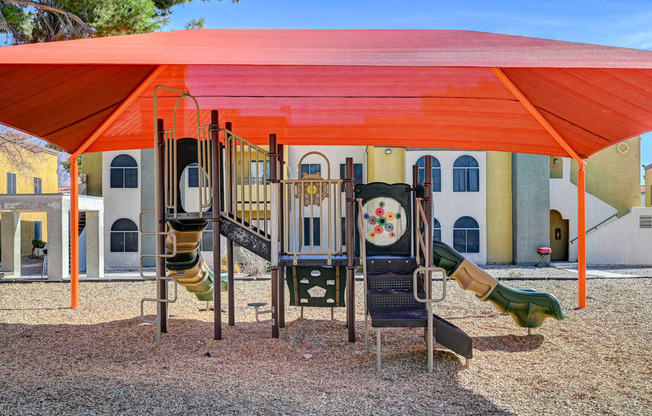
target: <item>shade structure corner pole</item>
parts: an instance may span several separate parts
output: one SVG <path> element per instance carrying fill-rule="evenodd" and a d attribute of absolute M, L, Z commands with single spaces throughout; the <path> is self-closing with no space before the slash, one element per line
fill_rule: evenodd
<path fill-rule="evenodd" d="M 586 308 L 586 206 L 585 163 L 578 163 L 578 179 L 577 183 L 578 193 L 578 304 L 579 308 Z"/>
<path fill-rule="evenodd" d="M 527 98 L 500 68 L 490 68 L 494 74 L 540 124 L 555 140 L 564 150 L 564 151 L 578 163 L 578 283 L 579 305 L 580 309 L 586 307 L 586 233 L 585 222 L 586 218 L 585 201 L 585 173 L 586 161 L 575 150 L 544 117 L 541 113 Z"/>
<path fill-rule="evenodd" d="M 222 340 L 221 286 L 221 248 L 220 244 L 221 226 L 221 191 L 220 186 L 221 182 L 220 173 L 219 119 L 218 111 L 212 109 L 211 114 L 210 132 L 211 136 L 212 148 L 212 213 L 211 220 L 213 224 L 213 285 L 214 307 L 214 340 Z"/>
<path fill-rule="evenodd" d="M 70 245 L 71 295 L 71 308 L 77 308 L 79 305 L 79 266 L 78 233 L 79 220 L 78 199 L 78 167 L 76 157 L 71 161 L 70 176 L 71 193 L 70 196 Z"/>

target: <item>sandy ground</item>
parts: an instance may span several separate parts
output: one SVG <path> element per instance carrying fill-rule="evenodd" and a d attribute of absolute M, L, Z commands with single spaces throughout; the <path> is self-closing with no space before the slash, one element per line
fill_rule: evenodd
<path fill-rule="evenodd" d="M 508 317 L 450 283 L 448 300 L 435 311 L 472 335 L 476 354 L 469 369 L 465 369 L 463 359 L 444 349 L 436 349 L 434 374 L 427 374 L 423 329 L 386 329 L 382 331 L 384 365 L 382 371 L 375 370 L 375 356 L 363 353 L 362 283 L 356 283 L 358 343 L 348 344 L 343 309 L 336 310 L 333 322 L 327 309 L 306 309 L 306 319 L 299 319 L 299 308 L 287 308 L 287 325 L 279 339 L 270 339 L 270 325 L 256 323 L 247 302 L 269 300 L 270 281 L 236 281 L 236 327 L 224 327 L 224 341 L 212 341 L 212 314 L 198 310 L 206 305 L 195 301 L 190 293 L 180 289 L 178 302 L 171 306 L 170 330 L 159 347 L 155 343 L 155 327 L 139 321 L 140 298 L 154 294 L 152 282 L 81 283 L 81 308 L 69 310 L 69 285 L 56 283 L 0 284 L 0 415 L 42 414 L 316 414 L 443 414 L 558 415 L 591 414 L 644 415 L 652 414 L 652 360 L 648 343 L 652 340 L 651 307 L 652 279 L 588 280 L 588 309 L 575 310 L 577 294 L 575 281 L 510 281 L 509 285 L 533 287 L 556 294 L 569 316 L 563 321 L 548 320 L 530 336 Z"/>

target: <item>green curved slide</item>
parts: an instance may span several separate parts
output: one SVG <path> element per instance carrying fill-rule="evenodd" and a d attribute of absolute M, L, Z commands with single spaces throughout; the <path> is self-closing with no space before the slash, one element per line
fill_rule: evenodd
<path fill-rule="evenodd" d="M 166 266 L 178 283 L 196 295 L 197 299 L 201 301 L 213 301 L 214 274 L 201 256 L 200 251 L 201 236 L 208 224 L 208 219 L 186 219 L 184 220 L 172 220 L 168 222 L 169 229 L 176 235 L 176 254 L 172 257 L 166 259 Z M 172 253 L 174 248 L 174 241 L 169 235 L 166 239 L 166 253 Z M 221 278 L 221 291 L 227 291 L 226 283 L 227 273 L 222 273 Z"/>
<path fill-rule="evenodd" d="M 566 315 L 556 297 L 551 294 L 542 292 L 529 288 L 513 288 L 502 284 L 471 261 L 465 258 L 457 251 L 444 243 L 436 241 L 433 244 L 433 265 L 445 269 L 450 277 L 454 277 L 462 289 L 474 291 L 481 301 L 490 301 L 499 311 L 509 313 L 520 327 L 535 328 L 541 326 L 546 318 L 552 317 L 558 320 L 564 319 Z"/>

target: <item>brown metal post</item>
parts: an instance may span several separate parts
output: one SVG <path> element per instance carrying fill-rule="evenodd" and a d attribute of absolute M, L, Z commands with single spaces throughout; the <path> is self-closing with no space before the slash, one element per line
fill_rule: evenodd
<path fill-rule="evenodd" d="M 275 253 L 273 248 L 271 255 L 273 257 L 270 259 L 272 264 L 271 269 L 272 299 L 272 338 L 279 338 L 279 270 L 278 261 L 274 261 L 274 257 L 278 258 L 278 252 Z M 273 186 L 277 185 L 278 179 L 278 168 L 276 151 L 277 143 L 275 134 L 269 134 L 269 141 L 270 163 L 270 181 Z M 270 207 L 271 211 L 276 210 L 278 214 L 279 205 L 278 201 L 272 201 Z M 272 233 L 272 247 L 276 247 L 274 233 Z M 271 223 L 271 227 L 278 227 L 278 224 Z"/>
<path fill-rule="evenodd" d="M 346 307 L 348 334 L 348 342 L 356 342 L 355 319 L 355 281 L 354 277 L 355 267 L 355 232 L 354 228 L 355 224 L 354 189 L 353 168 L 353 158 L 346 158 L 345 172 L 346 174 L 346 217 L 345 221 L 346 233 L 347 268 L 346 277 Z"/>
<path fill-rule="evenodd" d="M 416 164 L 412 166 L 412 173 L 413 179 L 412 183 L 413 193 L 412 203 L 413 201 L 412 214 L 412 221 L 413 229 L 415 230 L 413 235 L 414 237 L 413 243 L 415 250 L 415 254 L 417 254 L 417 258 L 420 258 L 419 253 L 420 247 L 418 243 L 418 239 L 417 234 L 421 230 L 416 229 L 417 221 L 417 215 L 419 215 L 419 211 L 417 205 L 417 190 L 419 183 L 419 168 Z"/>
<path fill-rule="evenodd" d="M 165 254 L 165 235 L 163 234 L 166 230 L 165 209 L 165 182 L 164 178 L 165 172 L 165 144 L 164 119 L 157 119 L 157 126 L 158 142 L 156 151 L 158 152 L 158 163 L 156 175 L 158 175 L 158 199 L 155 204 L 159 219 L 158 224 L 155 225 L 159 234 L 158 239 L 158 252 L 156 257 L 157 267 L 157 272 L 161 272 L 164 277 L 166 274 L 166 263 L 164 257 L 161 256 Z M 161 319 L 161 333 L 168 333 L 168 304 L 164 302 L 158 302 L 158 312 Z M 167 281 L 163 280 L 159 280 L 159 291 L 160 299 L 167 300 L 168 296 L 167 285 Z"/>
<path fill-rule="evenodd" d="M 425 232 L 425 247 L 426 253 L 424 253 L 425 266 L 428 267 L 432 266 L 432 209 L 433 205 L 432 198 L 432 190 L 433 186 L 432 179 L 432 156 L 426 156 L 425 160 L 424 183 L 424 210 L 426 217 L 424 222 Z M 426 288 L 427 292 L 427 297 L 431 299 L 432 293 L 432 276 L 430 271 L 426 273 L 427 284 Z"/>
<path fill-rule="evenodd" d="M 285 287 L 284 268 L 279 266 L 279 328 L 285 328 Z M 279 192 L 279 220 L 280 252 L 284 254 L 284 217 L 283 213 L 285 208 L 284 205 L 284 190 L 281 184 Z M 284 156 L 284 146 L 281 144 L 277 144 L 277 156 L 279 168 L 279 180 L 283 180 L 285 167 Z"/>
<path fill-rule="evenodd" d="M 235 299 L 234 274 L 233 241 L 227 238 L 227 274 L 228 296 L 228 326 L 235 326 Z M 230 160 L 228 164 L 229 168 L 231 171 L 228 177 L 232 179 L 233 171 L 233 160 Z M 232 122 L 226 122 L 225 125 L 226 130 L 232 131 Z M 235 156 L 230 153 L 230 149 L 228 149 L 228 157 L 235 158 Z"/>
<path fill-rule="evenodd" d="M 228 300 L 228 326 L 235 326 L 235 304 L 234 281 L 234 268 L 233 245 L 233 241 L 227 238 L 227 268 Z"/>
<path fill-rule="evenodd" d="M 214 280 L 213 288 L 214 296 L 214 340 L 222 340 L 221 294 L 221 275 L 220 271 L 221 261 L 221 249 L 220 245 L 221 223 L 221 214 L 220 159 L 219 130 L 218 110 L 212 110 L 210 127 L 212 147 L 212 181 L 213 193 L 212 216 L 211 220 L 213 223 L 213 258 Z"/>

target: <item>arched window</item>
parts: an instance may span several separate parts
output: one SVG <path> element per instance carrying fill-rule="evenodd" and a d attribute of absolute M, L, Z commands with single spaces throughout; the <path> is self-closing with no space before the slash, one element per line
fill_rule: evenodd
<path fill-rule="evenodd" d="M 476 220 L 468 216 L 464 216 L 457 220 L 454 225 L 454 248 L 461 253 L 478 253 L 480 249 L 479 226 Z"/>
<path fill-rule="evenodd" d="M 115 157 L 112 161 L 110 167 L 110 188 L 138 188 L 138 169 L 137 164 L 134 158 L 126 154 L 122 154 Z"/>
<path fill-rule="evenodd" d="M 441 192 L 441 167 L 438 159 L 431 155 L 432 159 L 432 174 L 433 192 Z M 425 178 L 425 160 L 426 156 L 423 156 L 417 160 L 416 164 L 419 168 L 419 182 L 423 182 Z"/>
<path fill-rule="evenodd" d="M 115 221 L 111 227 L 110 237 L 111 235 L 111 252 L 138 252 L 138 229 L 135 223 L 129 219 L 123 218 Z"/>
<path fill-rule="evenodd" d="M 467 155 L 463 155 L 454 162 L 453 169 L 453 187 L 454 192 L 479 192 L 479 165 L 475 158 Z"/>
<path fill-rule="evenodd" d="M 441 241 L 441 227 L 440 223 L 437 219 L 433 218 L 433 232 L 432 237 L 433 235 L 433 241 Z"/>

